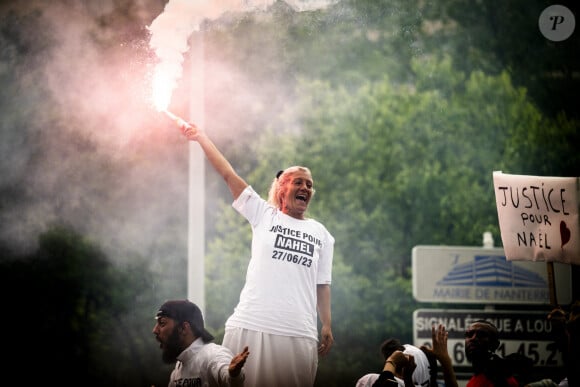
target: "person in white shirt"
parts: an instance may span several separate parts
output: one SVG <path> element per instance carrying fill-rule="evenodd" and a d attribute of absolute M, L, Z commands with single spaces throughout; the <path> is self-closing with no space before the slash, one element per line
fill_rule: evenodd
<path fill-rule="evenodd" d="M 262 199 L 250 185 L 237 174 L 229 162 L 217 148 L 205 132 L 191 124 L 178 124 L 185 136 L 190 140 L 197 141 L 212 166 L 224 179 L 233 197 L 233 207 L 250 223 L 253 233 L 251 256 L 247 270 L 245 284 L 234 312 L 226 322 L 223 345 L 236 352 L 248 344 L 252 350 L 252 356 L 245 365 L 246 384 L 253 387 L 308 387 L 314 385 L 318 364 L 318 356 L 326 356 L 334 343 L 331 327 L 330 285 L 334 247 L 334 238 L 321 223 L 306 216 L 306 212 L 315 191 L 312 175 L 307 167 L 293 166 L 279 172 L 273 179 L 267 200 Z M 321 320 L 320 341 L 318 336 L 317 317 Z"/>
<path fill-rule="evenodd" d="M 436 358 L 425 352 L 421 349 L 415 346 L 408 344 L 401 344 L 400 340 L 395 338 L 391 338 L 384 341 L 381 345 L 381 351 L 386 362 L 395 351 L 399 351 L 406 355 L 410 355 L 414 358 L 415 366 L 412 375 L 411 380 L 414 386 L 423 387 L 429 387 L 436 386 Z M 379 379 L 380 373 L 368 373 L 360 378 L 356 383 L 356 387 L 371 387 Z M 395 379 L 401 387 L 405 385 L 404 380 L 395 375 Z"/>
<path fill-rule="evenodd" d="M 448 334 L 444 325 L 441 324 L 432 326 L 432 347 L 423 346 L 419 347 L 408 344 L 402 345 L 398 339 L 389 339 L 383 342 L 381 346 L 381 351 L 386 361 L 382 374 L 370 373 L 365 375 L 357 381 L 356 387 L 374 387 L 385 385 L 386 381 L 384 374 L 387 369 L 388 363 L 391 363 L 391 357 L 398 351 L 403 353 L 409 359 L 413 359 L 412 369 L 406 368 L 407 373 L 402 373 L 408 378 L 406 380 L 395 372 L 393 378 L 398 387 L 411 386 L 435 387 L 439 385 L 437 378 L 438 370 L 437 360 L 440 363 L 445 385 L 447 387 L 458 387 L 456 376 L 453 367 L 451 358 L 448 351 Z M 401 362 L 397 359 L 403 359 L 399 356 L 393 363 L 397 364 Z M 380 381 L 382 376 L 383 382 Z"/>
<path fill-rule="evenodd" d="M 169 300 L 160 307 L 156 315 L 156 323 L 153 329 L 153 333 L 160 344 L 163 361 L 167 363 L 176 363 L 170 377 L 168 387 L 200 386 L 207 387 L 243 387 L 245 378 L 243 367 L 249 355 L 248 347 L 243 348 L 242 352 L 234 356 L 232 352 L 226 347 L 213 343 L 214 337 L 205 329 L 201 311 L 195 304 L 187 300 Z"/>

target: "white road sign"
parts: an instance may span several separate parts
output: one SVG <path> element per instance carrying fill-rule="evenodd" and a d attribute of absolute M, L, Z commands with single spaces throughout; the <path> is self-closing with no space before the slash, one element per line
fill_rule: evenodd
<path fill-rule="evenodd" d="M 425 345 L 431 347 L 431 329 L 432 325 L 444 324 L 449 333 L 448 340 L 448 347 L 455 371 L 462 371 L 469 372 L 471 365 L 465 357 L 464 344 L 464 334 L 466 329 L 473 321 L 482 319 L 491 321 L 498 329 L 501 343 L 496 353 L 503 357 L 513 353 L 519 353 L 532 359 L 534 367 L 546 367 L 551 368 L 563 366 L 562 356 L 554 344 L 555 339 L 552 333 L 551 323 L 546 320 L 547 312 L 525 311 L 471 310 L 419 309 L 413 313 L 414 337 L 414 345 L 419 346 Z"/>
<path fill-rule="evenodd" d="M 413 295 L 416 300 L 422 302 L 496 304 L 550 304 L 550 293 L 546 262 L 519 261 L 507 261 L 503 248 L 489 248 L 458 246 L 415 246 L 412 251 L 412 273 Z M 554 262 L 554 270 L 557 301 L 561 304 L 571 303 L 572 295 L 571 284 L 572 280 L 570 265 Z"/>

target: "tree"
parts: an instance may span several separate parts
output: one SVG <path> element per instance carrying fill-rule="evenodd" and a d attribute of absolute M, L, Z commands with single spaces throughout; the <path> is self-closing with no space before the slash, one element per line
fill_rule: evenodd
<path fill-rule="evenodd" d="M 510 75 L 513 83 L 528 90 L 530 101 L 537 105 L 545 114 L 553 119 L 562 111 L 569 117 L 578 118 L 578 110 L 574 97 L 580 85 L 576 75 L 580 69 L 580 37 L 576 32 L 564 41 L 553 42 L 545 38 L 538 29 L 538 20 L 543 10 L 553 4 L 549 1 L 539 0 L 531 1 L 521 0 L 511 1 L 491 0 L 475 2 L 467 0 L 442 0 L 435 2 L 429 2 L 424 9 L 423 39 L 430 53 L 453 56 L 457 70 L 466 71 L 480 70 L 487 74 L 497 75 L 506 70 Z M 573 1 L 562 1 L 557 4 L 565 6 L 578 16 L 578 4 Z"/>
<path fill-rule="evenodd" d="M 82 380 L 84 384 L 91 386 L 112 385 L 139 386 L 160 378 L 164 371 L 147 365 L 161 363 L 158 352 L 152 350 L 154 343 L 150 330 L 154 322 L 153 317 L 156 305 L 152 305 L 151 273 L 138 261 L 118 268 L 89 240 L 66 227 L 56 226 L 40 236 L 39 249 L 28 257 L 4 256 L 0 266 L 2 292 L 6 295 L 4 307 L 8 314 L 10 323 L 5 329 L 11 329 L 19 333 L 6 335 L 7 345 L 11 350 L 3 380 L 12 383 L 25 377 L 32 367 L 46 380 L 61 384 L 73 376 Z M 35 359 L 30 358 L 32 352 Z"/>

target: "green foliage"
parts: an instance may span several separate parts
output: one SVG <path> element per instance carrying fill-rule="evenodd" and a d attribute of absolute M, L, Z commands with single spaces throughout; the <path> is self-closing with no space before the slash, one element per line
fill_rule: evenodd
<path fill-rule="evenodd" d="M 449 55 L 454 58 L 454 65 L 459 71 L 468 72 L 480 70 L 487 74 L 497 74 L 508 71 L 514 84 L 527 89 L 529 94 L 529 100 L 538 105 L 545 114 L 554 118 L 563 110 L 570 117 L 578 118 L 579 110 L 575 101 L 579 83 L 578 72 L 580 68 L 580 36 L 576 33 L 566 40 L 556 43 L 544 38 L 538 29 L 538 18 L 542 11 L 552 3 L 544 1 L 514 0 L 507 1 L 499 0 L 474 1 L 468 0 L 445 0 L 425 3 L 422 40 L 427 51 L 436 55 Z M 564 5 L 577 15 L 578 7 L 576 2 L 564 2 Z"/>
<path fill-rule="evenodd" d="M 512 164 L 518 166 L 518 173 L 531 175 L 546 176 L 577 176 L 580 163 L 580 154 L 577 150 L 580 143 L 580 120 L 568 118 L 564 112 L 560 113 L 554 120 L 548 119 L 536 111 L 523 116 L 520 124 L 512 128 L 513 135 L 508 144 L 506 152 Z"/>
<path fill-rule="evenodd" d="M 209 242 L 206 257 L 206 323 L 219 341 L 223 338 L 225 320 L 232 312 L 238 300 L 245 278 L 245 272 L 250 256 L 250 244 L 251 230 L 248 223 L 240 215 L 234 214 L 235 210 L 228 204 L 221 204 L 220 209 L 220 215 L 216 219 L 216 233 L 221 236 Z"/>
<path fill-rule="evenodd" d="M 6 336 L 7 344 L 12 350 L 6 377 L 26 373 L 31 365 L 22 359 L 28 359 L 32 350 L 41 360 L 34 367 L 46 381 L 62 382 L 64 375 L 72 372 L 90 386 L 113 385 L 142 385 L 154 379 L 159 371 L 146 366 L 153 363 L 154 343 L 150 330 L 154 321 L 152 317 L 155 306 L 151 305 L 152 296 L 150 287 L 152 279 L 146 267 L 141 264 L 130 264 L 124 267 L 115 267 L 92 242 L 65 227 L 58 226 L 50 229 L 39 237 L 39 249 L 28 257 L 4 256 L 0 266 L 2 292 L 6 295 L 3 306 L 13 321 L 18 321 L 19 334 Z M 29 341 L 28 335 L 34 337 L 34 341 Z"/>

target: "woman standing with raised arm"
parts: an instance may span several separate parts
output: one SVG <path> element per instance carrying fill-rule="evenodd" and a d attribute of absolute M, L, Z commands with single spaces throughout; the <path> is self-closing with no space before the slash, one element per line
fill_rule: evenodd
<path fill-rule="evenodd" d="M 334 238 L 322 224 L 313 219 L 307 218 L 305 214 L 315 191 L 313 179 L 309 169 L 301 166 L 293 166 L 278 172 L 272 182 L 267 201 L 261 198 L 248 183 L 237 174 L 231 165 L 203 130 L 185 125 L 180 125 L 185 137 L 199 143 L 212 167 L 222 176 L 233 196 L 233 207 L 248 220 L 252 228 L 251 256 L 247 271 L 245 284 L 234 312 L 226 322 L 223 344 L 236 354 L 248 345 L 253 350 L 245 366 L 246 385 L 254 387 L 306 387 L 314 385 L 318 364 L 318 355 L 325 356 L 330 350 L 334 341 L 331 328 L 331 296 L 330 289 L 334 244 Z M 318 347 L 317 311 L 321 322 L 320 343 Z"/>

